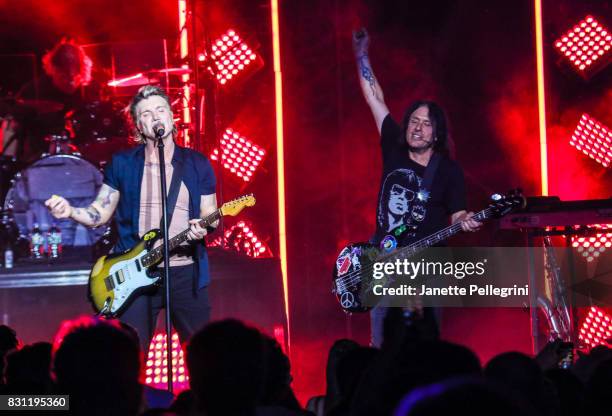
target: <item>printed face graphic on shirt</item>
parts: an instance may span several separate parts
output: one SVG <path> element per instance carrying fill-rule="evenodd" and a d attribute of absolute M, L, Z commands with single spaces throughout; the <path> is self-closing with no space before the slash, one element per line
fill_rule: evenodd
<path fill-rule="evenodd" d="M 402 225 L 414 224 L 423 221 L 426 215 L 425 202 L 415 197 L 421 189 L 421 178 L 417 176 L 413 170 L 409 169 L 396 169 L 389 173 L 384 179 L 378 205 L 377 218 L 378 227 L 386 232 L 388 232 Z"/>
<path fill-rule="evenodd" d="M 415 193 L 411 190 L 404 187 L 399 184 L 393 184 L 391 187 L 388 204 L 388 208 L 391 213 L 395 215 L 405 215 L 409 210 L 409 202 L 413 200 Z"/>

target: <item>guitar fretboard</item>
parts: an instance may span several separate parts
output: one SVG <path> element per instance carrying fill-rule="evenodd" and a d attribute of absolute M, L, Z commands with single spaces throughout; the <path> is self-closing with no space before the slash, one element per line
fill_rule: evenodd
<path fill-rule="evenodd" d="M 163 245 L 153 249 L 141 258 L 142 265 L 146 268 L 151 266 L 163 259 Z M 189 227 L 169 240 L 169 250 L 170 252 L 183 243 L 188 240 L 188 237 Z M 213 213 L 200 220 L 199 225 L 204 228 L 210 225 L 222 217 L 220 208 Z"/>
<path fill-rule="evenodd" d="M 407 246 L 385 255 L 377 259 L 377 261 L 392 260 L 398 259 L 403 260 L 411 257 L 425 249 L 430 247 L 451 237 L 462 230 L 460 221 L 453 224 L 441 230 L 436 233 L 415 242 Z M 489 207 L 475 214 L 472 218 L 480 222 L 490 218 L 493 214 L 493 210 Z"/>

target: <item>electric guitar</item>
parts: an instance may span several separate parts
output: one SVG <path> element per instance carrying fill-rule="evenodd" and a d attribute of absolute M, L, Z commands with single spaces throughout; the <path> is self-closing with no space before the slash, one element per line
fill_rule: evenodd
<path fill-rule="evenodd" d="M 358 243 L 350 244 L 342 250 L 336 260 L 333 272 L 333 285 L 332 292 L 336 297 L 343 310 L 347 313 L 368 311 L 371 307 L 364 304 L 364 298 L 366 294 L 371 292 L 373 287 L 373 264 L 377 262 L 393 262 L 397 259 L 407 259 L 430 247 L 447 239 L 461 231 L 461 224 L 458 222 L 404 247 L 396 249 L 396 245 L 390 242 L 402 240 L 400 238 L 410 231 L 414 231 L 414 227 L 401 226 L 393 230 L 389 235 L 382 239 L 380 246 L 376 246 L 370 243 Z M 500 217 L 525 204 L 525 200 L 518 190 L 511 192 L 504 196 L 497 194 L 492 195 L 489 207 L 476 213 L 473 217 L 477 221 L 482 222 L 493 217 Z"/>
<path fill-rule="evenodd" d="M 115 317 L 119 314 L 142 292 L 159 281 L 161 276 L 149 272 L 163 260 L 163 246 L 153 248 L 156 241 L 163 236 L 160 229 L 154 229 L 147 232 L 138 243 L 126 251 L 101 257 L 96 262 L 91 271 L 88 284 L 88 296 L 96 312 L 107 317 Z M 223 216 L 235 216 L 245 208 L 255 205 L 255 199 L 251 193 L 223 204 L 220 208 L 200 221 L 199 225 L 205 228 L 219 219 Z M 189 228 L 168 240 L 170 253 L 188 239 Z"/>

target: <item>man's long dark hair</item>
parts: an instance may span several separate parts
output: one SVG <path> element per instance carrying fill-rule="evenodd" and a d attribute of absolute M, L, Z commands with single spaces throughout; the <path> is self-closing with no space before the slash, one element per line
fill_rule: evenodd
<path fill-rule="evenodd" d="M 406 133 L 410 117 L 419 107 L 424 106 L 428 108 L 428 114 L 433 126 L 433 137 L 437 139 L 434 143 L 433 149 L 434 151 L 446 156 L 450 156 L 451 151 L 450 146 L 450 140 L 448 131 L 448 127 L 445 114 L 442 108 L 436 102 L 425 100 L 416 100 L 406 110 L 401 123 L 402 132 L 401 137 L 398 138 L 400 145 L 408 150 L 408 145 L 406 141 Z"/>

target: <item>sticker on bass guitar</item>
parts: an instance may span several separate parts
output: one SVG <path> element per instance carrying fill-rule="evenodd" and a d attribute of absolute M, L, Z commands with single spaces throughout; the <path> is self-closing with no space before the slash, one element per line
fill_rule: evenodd
<path fill-rule="evenodd" d="M 340 276 L 347 273 L 349 269 L 351 264 L 350 257 L 350 249 L 346 246 L 341 252 L 336 261 L 336 267 L 338 276 Z"/>
<path fill-rule="evenodd" d="M 386 235 L 381 241 L 380 245 L 380 249 L 385 252 L 389 252 L 393 250 L 397 247 L 397 241 L 395 237 L 391 235 Z"/>
<path fill-rule="evenodd" d="M 351 262 L 353 266 L 353 270 L 357 270 L 361 269 L 360 258 L 362 254 L 362 252 L 361 247 L 353 247 L 350 254 L 351 258 Z"/>
<path fill-rule="evenodd" d="M 143 238 L 145 242 L 156 236 L 156 233 L 153 231 L 151 231 L 146 234 L 145 234 Z"/>
<path fill-rule="evenodd" d="M 355 247 L 351 248 L 346 247 L 342 251 L 336 261 L 337 276 L 341 276 L 345 274 L 351 270 L 351 265 L 353 270 L 359 270 L 361 266 L 359 257 L 361 256 L 362 252 L 360 247 Z"/>
<path fill-rule="evenodd" d="M 354 295 L 350 292 L 344 292 L 341 296 L 340 300 L 341 306 L 345 309 L 352 308 L 355 303 Z"/>

